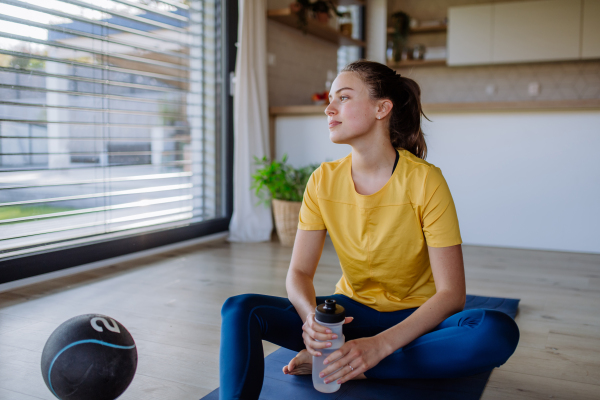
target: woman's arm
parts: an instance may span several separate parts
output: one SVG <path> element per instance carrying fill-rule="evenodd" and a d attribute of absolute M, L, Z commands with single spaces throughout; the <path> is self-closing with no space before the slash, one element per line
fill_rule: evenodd
<path fill-rule="evenodd" d="M 428 247 L 429 256 L 436 287 L 436 294 L 419 307 L 413 314 L 397 325 L 379 334 L 382 345 L 386 350 L 385 357 L 424 334 L 429 332 L 448 317 L 463 310 L 466 298 L 466 290 L 463 258 L 461 245 L 441 248 Z"/>
<path fill-rule="evenodd" d="M 316 305 L 316 296 L 313 283 L 313 279 L 322 253 L 326 234 L 326 230 L 310 231 L 298 230 L 295 241 L 290 266 L 286 280 L 286 286 L 288 297 L 303 321 L 302 334 L 306 349 L 312 356 L 321 356 L 319 349 L 331 346 L 331 342 L 326 341 L 336 339 L 338 335 L 332 334 L 331 330 L 315 322 L 314 316 Z M 346 317 L 345 323 L 351 322 L 353 317 Z"/>
<path fill-rule="evenodd" d="M 304 322 L 309 314 L 314 312 L 316 306 L 315 299 L 316 297 L 313 283 L 313 279 L 323 250 L 326 234 L 326 230 L 307 231 L 298 229 L 296 236 L 291 261 L 286 280 L 286 287 L 289 299 Z"/>
<path fill-rule="evenodd" d="M 326 364 L 338 358 L 344 357 L 322 371 L 323 377 L 345 365 L 352 363 L 353 371 L 348 373 L 347 367 L 327 379 L 329 383 L 337 378 L 341 384 L 363 373 L 378 364 L 381 360 L 424 334 L 429 332 L 445 319 L 463 309 L 466 297 L 464 266 L 461 245 L 440 248 L 428 247 L 429 256 L 436 287 L 436 293 L 405 320 L 373 337 L 359 339 L 347 342 L 340 350 L 331 354 L 326 360 Z"/>

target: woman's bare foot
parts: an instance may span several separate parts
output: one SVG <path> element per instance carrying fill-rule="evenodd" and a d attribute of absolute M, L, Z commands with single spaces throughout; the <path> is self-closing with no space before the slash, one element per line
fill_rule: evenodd
<path fill-rule="evenodd" d="M 293 375 L 305 375 L 312 374 L 312 357 L 305 348 L 297 354 L 289 363 L 289 364 L 283 367 L 283 373 Z"/>
<path fill-rule="evenodd" d="M 293 375 L 307 375 L 312 374 L 312 356 L 304 349 L 297 354 L 289 363 L 289 364 L 283 367 L 283 373 Z M 367 379 L 364 374 L 361 374 L 352 379 Z"/>

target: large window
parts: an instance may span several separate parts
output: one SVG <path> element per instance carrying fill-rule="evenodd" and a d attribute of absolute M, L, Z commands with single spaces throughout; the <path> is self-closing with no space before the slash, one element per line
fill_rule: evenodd
<path fill-rule="evenodd" d="M 222 86 L 220 0 L 3 0 L 0 4 L 0 260 L 20 255 L 192 224 L 225 216 L 222 111 L 224 92 Z"/>

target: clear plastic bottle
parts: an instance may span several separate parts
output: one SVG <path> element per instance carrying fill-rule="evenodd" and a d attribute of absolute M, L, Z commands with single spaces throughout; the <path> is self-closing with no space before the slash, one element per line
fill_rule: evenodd
<path fill-rule="evenodd" d="M 315 312 L 315 321 L 319 324 L 330 329 L 339 338 L 332 340 L 327 340 L 333 345 L 329 348 L 319 349 L 319 351 L 322 355 L 318 357 L 313 356 L 312 377 L 315 389 L 324 393 L 332 393 L 338 391 L 341 385 L 334 381 L 327 384 L 323 383 L 326 377 L 321 378 L 318 374 L 330 364 L 326 365 L 322 364 L 327 357 L 342 346 L 345 342 L 345 338 L 342 332 L 342 328 L 345 318 L 345 311 L 343 307 L 336 303 L 336 301 L 328 299 L 325 303 L 318 306 Z"/>

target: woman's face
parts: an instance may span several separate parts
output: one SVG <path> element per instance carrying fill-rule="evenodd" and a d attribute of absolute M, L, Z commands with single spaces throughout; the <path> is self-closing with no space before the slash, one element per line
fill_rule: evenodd
<path fill-rule="evenodd" d="M 326 108 L 325 112 L 328 118 L 330 137 L 331 141 L 338 144 L 350 144 L 355 139 L 363 136 L 372 131 L 377 119 L 378 113 L 377 102 L 371 99 L 367 87 L 356 73 L 352 72 L 342 72 L 337 77 L 332 84 L 330 92 L 330 105 Z"/>

